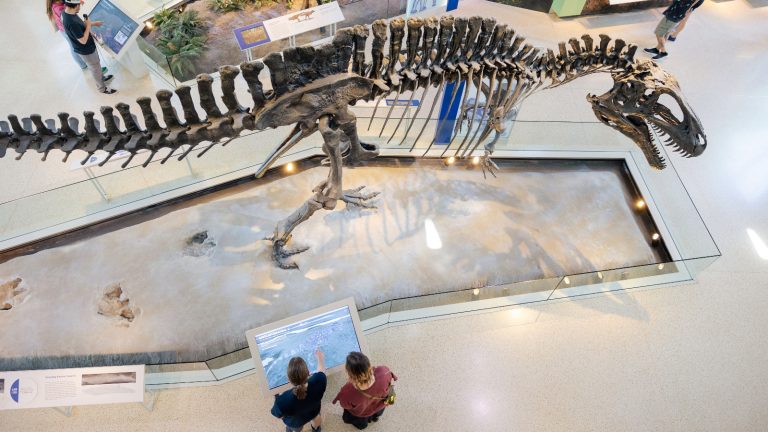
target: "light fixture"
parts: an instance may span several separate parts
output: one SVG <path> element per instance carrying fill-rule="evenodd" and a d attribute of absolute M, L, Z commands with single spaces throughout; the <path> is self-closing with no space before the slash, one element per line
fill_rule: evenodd
<path fill-rule="evenodd" d="M 646 204 L 644 200 L 640 199 L 635 202 L 635 204 L 636 208 L 640 210 L 644 209 L 646 206 Z"/>
<path fill-rule="evenodd" d="M 569 277 L 566 276 L 564 279 L 564 283 L 568 285 L 569 283 L 570 285 L 570 281 Z"/>
<path fill-rule="evenodd" d="M 473 156 L 472 163 L 474 165 L 479 165 L 480 161 L 480 157 L 479 156 L 475 156 L 474 158 Z"/>
<path fill-rule="evenodd" d="M 665 266 L 662 262 L 661 264 L 658 264 L 657 269 L 659 270 L 663 270 Z"/>
<path fill-rule="evenodd" d="M 473 290 L 473 296 L 478 296 L 480 291 L 480 290 L 476 288 L 474 289 Z"/>
<path fill-rule="evenodd" d="M 758 255 L 761 259 L 768 260 L 768 247 L 761 237 L 757 234 L 758 233 L 750 228 L 747 228 L 747 233 Z"/>
<path fill-rule="evenodd" d="M 285 171 L 289 173 L 291 173 L 295 171 L 295 166 L 293 162 L 290 162 L 285 165 Z"/>
<path fill-rule="evenodd" d="M 599 270 L 597 273 L 598 278 L 601 280 L 603 279 L 603 275 Z"/>
<path fill-rule="evenodd" d="M 658 241 L 660 239 L 660 235 L 658 233 L 654 233 L 651 237 L 653 241 Z"/>
<path fill-rule="evenodd" d="M 150 30 L 154 29 L 154 25 L 152 21 L 150 20 L 148 20 L 144 22 L 146 28 Z"/>
<path fill-rule="evenodd" d="M 451 165 L 455 163 L 456 159 L 453 155 L 445 160 L 445 162 L 447 165 Z"/>

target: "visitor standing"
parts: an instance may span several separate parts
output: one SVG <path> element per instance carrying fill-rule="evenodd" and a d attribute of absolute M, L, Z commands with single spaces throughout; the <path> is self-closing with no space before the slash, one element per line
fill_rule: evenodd
<path fill-rule="evenodd" d="M 62 23 L 61 16 L 66 7 L 63 0 L 46 0 L 46 12 L 49 19 L 53 25 L 55 31 L 62 35 L 70 49 L 70 52 L 74 60 L 81 69 L 83 70 L 87 68 L 86 64 L 80 56 L 75 51 L 72 43 L 66 33 Z"/>
<path fill-rule="evenodd" d="M 376 422 L 383 413 L 386 407 L 394 403 L 395 396 L 393 382 L 398 378 L 385 366 L 372 367 L 369 358 L 360 352 L 351 352 L 347 357 L 345 367 L 349 380 L 340 390 L 333 403 L 339 402 L 342 408 L 344 409 L 342 419 L 345 423 L 350 424 L 361 430 L 366 428 L 370 422 Z"/>
<path fill-rule="evenodd" d="M 117 92 L 106 85 L 106 82 L 112 79 L 112 75 L 104 75 L 101 68 L 99 55 L 96 49 L 95 41 L 91 32 L 91 28 L 101 26 L 103 22 L 97 21 L 92 22 L 86 17 L 84 22 L 78 15 L 82 4 L 82 0 L 64 0 L 66 7 L 61 17 L 63 27 L 72 44 L 73 49 L 82 59 L 88 67 L 90 74 L 94 81 L 99 91 L 106 94 L 112 94 Z"/>
<path fill-rule="evenodd" d="M 667 40 L 674 42 L 678 36 L 682 31 L 685 27 L 688 20 L 693 11 L 695 10 L 703 4 L 704 0 L 699 0 L 694 4 L 686 15 L 669 35 L 667 38 Z"/>
<path fill-rule="evenodd" d="M 322 420 L 321 415 L 321 403 L 327 384 L 325 369 L 324 355 L 321 350 L 317 350 L 318 371 L 310 376 L 307 364 L 302 357 L 295 357 L 290 360 L 287 371 L 288 380 L 294 387 L 275 397 L 275 401 L 271 412 L 274 416 L 282 419 L 286 427 L 286 432 L 301 432 L 305 424 L 310 423 L 312 432 L 320 432 Z"/>
<path fill-rule="evenodd" d="M 653 48 L 644 48 L 647 53 L 655 54 L 652 58 L 655 60 L 666 57 L 668 54 L 665 48 L 665 41 L 670 34 L 675 28 L 691 11 L 693 6 L 699 0 L 673 0 L 673 2 L 663 13 L 663 17 L 657 26 L 654 32 L 657 40 L 657 46 Z"/>

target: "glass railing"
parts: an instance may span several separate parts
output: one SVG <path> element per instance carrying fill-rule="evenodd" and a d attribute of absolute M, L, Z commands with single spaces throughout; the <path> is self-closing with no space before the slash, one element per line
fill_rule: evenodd
<path fill-rule="evenodd" d="M 539 311 L 531 306 L 550 301 L 558 301 L 591 295 L 615 295 L 619 292 L 636 289 L 650 289 L 664 285 L 691 282 L 698 273 L 716 260 L 718 256 L 706 257 L 571 275 L 559 277 L 461 290 L 447 293 L 441 293 L 390 300 L 360 310 L 359 314 L 364 332 L 368 334 L 381 330 L 390 325 L 478 313 L 505 311 L 505 315 L 498 317 L 515 325 L 528 324 L 535 320 Z M 146 381 L 148 388 L 159 388 L 181 384 L 194 385 L 220 382 L 240 377 L 253 372 L 255 365 L 248 347 L 204 362 L 148 365 Z M 626 304 L 627 297 L 615 297 L 618 305 Z"/>
<path fill-rule="evenodd" d="M 328 26 L 296 35 L 293 41 L 286 39 L 277 40 L 261 44 L 242 51 L 235 37 L 234 30 L 281 16 L 301 11 L 294 4 L 305 3 L 297 1 L 287 2 L 285 0 L 257 2 L 262 6 L 256 9 L 255 2 L 243 1 L 243 9 L 214 13 L 209 6 L 211 2 L 207 1 L 183 2 L 173 8 L 174 12 L 183 11 L 194 11 L 201 20 L 201 37 L 205 39 L 202 48 L 192 49 L 193 55 L 189 54 L 190 50 L 172 43 L 169 48 L 157 49 L 161 42 L 161 30 L 156 27 L 149 32 L 147 28 L 138 39 L 140 49 L 145 55 L 145 61 L 151 73 L 172 87 L 191 81 L 200 73 L 214 74 L 220 65 L 237 65 L 246 60 L 262 58 L 270 53 L 285 50 L 293 43 L 297 46 L 318 44 L 330 41 L 334 27 Z M 339 0 L 338 3 L 346 19 L 334 25 L 336 29 L 362 24 L 369 24 L 378 19 L 387 19 L 406 13 L 407 4 L 401 0 Z M 149 18 L 164 9 L 160 8 L 148 15 Z M 176 51 L 184 51 L 179 54 L 170 54 Z M 291 8 L 287 7 L 285 3 L 292 3 Z M 190 43 L 191 38 L 186 38 L 186 43 Z"/>
<path fill-rule="evenodd" d="M 665 171 L 650 169 L 639 149 L 622 135 L 595 121 L 557 122 L 527 118 L 524 111 L 499 141 L 494 156 L 500 160 L 579 159 L 621 161 L 636 195 L 644 200 L 643 209 L 637 209 L 658 233 L 669 256 L 657 262 L 621 268 L 591 269 L 587 273 L 565 274 L 528 280 L 508 280 L 465 289 L 399 298 L 391 298 L 373 305 L 362 305 L 360 315 L 365 332 L 373 332 L 392 324 L 513 307 L 513 311 L 531 304 L 597 294 L 607 295 L 624 290 L 684 283 L 692 280 L 721 254 L 675 170 L 675 163 L 696 163 L 696 159 L 676 159 L 661 151 L 670 164 Z M 245 133 L 222 149 L 219 145 L 199 159 L 206 146 L 193 149 L 189 157 L 182 162 L 172 158 L 163 165 L 158 158 L 143 169 L 140 153 L 127 169 L 118 168 L 125 160 L 119 160 L 100 167 L 67 171 L 68 176 L 79 178 L 69 183 L 28 195 L 4 199 L 0 206 L 2 249 L 128 213 L 193 192 L 246 180 L 258 170 L 270 151 L 289 133 L 290 127 L 274 130 Z M 397 107 L 386 122 L 387 110 L 380 108 L 369 130 L 368 123 L 373 107 L 355 106 L 361 140 L 379 145 L 383 156 L 411 158 L 421 156 L 430 146 L 439 121 L 426 117 L 428 105 L 414 118 L 416 109 L 409 109 L 396 132 L 395 127 L 404 111 Z M 251 373 L 254 365 L 243 338 L 242 349 L 212 357 L 206 361 L 179 363 L 161 360 L 147 367 L 149 388 L 178 384 L 194 384 L 218 382 Z M 277 168 L 290 161 L 307 160 L 307 166 L 316 166 L 317 155 L 322 155 L 322 142 L 318 133 L 298 145 L 276 163 Z M 470 158 L 460 159 L 443 169 L 476 170 L 478 178 L 483 176 Z M 432 145 L 426 158 L 439 158 L 445 149 L 445 145 Z M 466 125 L 445 156 L 451 155 L 467 133 Z M 413 126 L 402 146 L 397 138 L 387 142 L 392 133 L 401 138 L 412 120 Z M 412 142 L 423 125 L 427 128 L 417 143 Z M 86 359 L 77 365 L 96 365 L 98 359 Z M 469 133 L 471 138 L 483 120 L 479 119 Z M 271 176 L 288 175 L 276 169 Z M 178 149 L 177 156 L 187 149 Z"/>

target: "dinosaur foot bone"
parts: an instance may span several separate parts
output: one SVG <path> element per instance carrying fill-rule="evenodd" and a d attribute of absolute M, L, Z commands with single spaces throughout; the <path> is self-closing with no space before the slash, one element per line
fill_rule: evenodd
<path fill-rule="evenodd" d="M 288 240 L 279 239 L 274 241 L 272 237 L 265 239 L 273 242 L 272 251 L 272 259 L 281 269 L 289 270 L 300 269 L 294 261 L 289 259 L 292 256 L 306 251 L 310 248 L 307 246 L 295 248 L 287 248 L 286 245 L 291 236 L 288 236 Z"/>
<path fill-rule="evenodd" d="M 495 171 L 496 173 L 499 169 L 498 165 L 491 159 L 491 153 L 487 152 L 481 157 L 481 161 L 480 163 L 482 170 L 484 178 L 486 178 L 486 171 L 494 177 L 496 177 Z"/>
<path fill-rule="evenodd" d="M 363 185 L 354 189 L 344 190 L 340 199 L 346 203 L 348 207 L 351 207 L 365 209 L 376 209 L 377 207 L 370 201 L 380 195 L 379 191 L 371 192 L 361 192 L 366 187 Z"/>

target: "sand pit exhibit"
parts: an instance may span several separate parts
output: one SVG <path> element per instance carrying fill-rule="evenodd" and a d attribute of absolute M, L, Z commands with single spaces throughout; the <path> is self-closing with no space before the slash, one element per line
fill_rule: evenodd
<path fill-rule="evenodd" d="M 424 161 L 385 159 L 369 166 L 345 170 L 345 189 L 362 185 L 380 193 L 376 210 L 345 209 L 341 203 L 334 211 L 322 211 L 295 230 L 292 242 L 310 249 L 294 257 L 299 270 L 278 269 L 271 259 L 271 244 L 264 240 L 278 222 L 302 203 L 305 193 L 327 175 L 327 168 L 315 166 L 289 176 L 273 175 L 190 200 L 145 211 L 75 233 L 23 253 L 0 255 L 0 280 L 3 302 L 13 306 L 0 312 L 0 346 L 4 346 L 0 367 L 6 369 L 28 366 L 63 367 L 80 364 L 75 359 L 89 359 L 89 363 L 118 363 L 128 358 L 141 363 L 200 361 L 246 347 L 245 330 L 352 296 L 360 309 L 391 299 L 664 261 L 665 250 L 650 245 L 647 224 L 633 207 L 634 189 L 621 161 L 502 161 L 498 178 L 484 179 L 480 171 Z"/>

